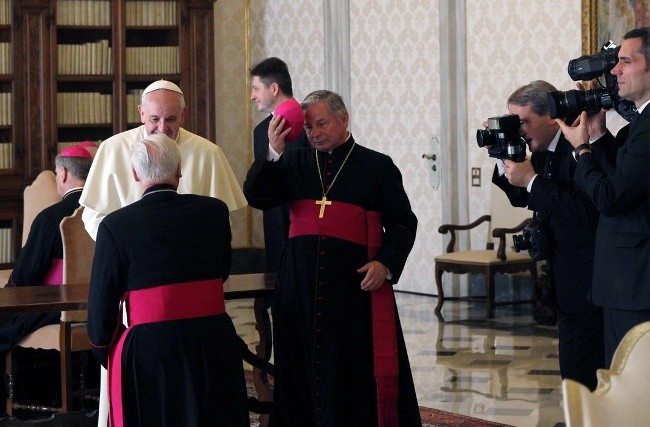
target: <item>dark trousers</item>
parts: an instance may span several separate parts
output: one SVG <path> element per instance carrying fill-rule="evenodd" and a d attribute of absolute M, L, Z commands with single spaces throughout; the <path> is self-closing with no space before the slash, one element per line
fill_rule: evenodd
<path fill-rule="evenodd" d="M 610 367 L 614 353 L 620 342 L 628 331 L 639 324 L 650 320 L 650 310 L 625 310 L 603 307 L 604 320 L 605 346 L 606 366 Z"/>
<path fill-rule="evenodd" d="M 579 382 L 593 391 L 597 385 L 596 369 L 605 368 L 605 356 L 603 322 L 603 311 L 595 306 L 593 310 L 577 313 L 565 313 L 558 309 L 559 362 L 560 366 L 560 371 L 562 378 L 569 378 Z"/>

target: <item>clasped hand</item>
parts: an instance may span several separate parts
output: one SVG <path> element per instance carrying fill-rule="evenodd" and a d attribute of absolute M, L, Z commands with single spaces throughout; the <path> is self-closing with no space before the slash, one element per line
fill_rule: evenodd
<path fill-rule="evenodd" d="M 518 187 L 527 187 L 529 182 L 536 174 L 530 161 L 527 157 L 523 162 L 517 162 L 507 159 L 504 160 L 505 172 L 505 177 L 511 185 Z"/>

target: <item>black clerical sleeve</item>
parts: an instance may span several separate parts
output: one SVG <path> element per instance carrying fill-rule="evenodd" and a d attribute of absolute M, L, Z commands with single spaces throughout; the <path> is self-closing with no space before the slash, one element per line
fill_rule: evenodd
<path fill-rule="evenodd" d="M 396 283 L 400 277 L 408 256 L 414 244 L 417 227 L 417 218 L 413 212 L 407 195 L 404 189 L 401 174 L 399 170 L 388 156 L 381 158 L 377 173 L 379 180 L 383 185 L 379 187 L 382 194 L 380 194 L 382 222 L 384 229 L 384 233 L 382 245 L 374 258 L 387 267 L 393 275 L 391 282 Z"/>
<path fill-rule="evenodd" d="M 43 210 L 35 219 L 31 227 L 27 242 L 22 249 L 17 259 L 8 286 L 28 286 L 41 285 L 43 280 L 50 268 L 53 258 L 55 258 L 55 249 L 58 241 L 60 242 L 60 234 L 58 226 L 54 219 Z M 63 258 L 61 254 L 58 258 Z"/>
<path fill-rule="evenodd" d="M 121 274 L 125 267 L 121 264 L 117 243 L 105 224 L 101 223 L 98 230 L 93 266 L 91 274 L 91 285 L 89 291 L 88 310 L 90 314 L 88 318 L 88 333 L 93 349 L 93 355 L 102 366 L 107 367 L 109 350 L 112 339 L 118 326 L 118 309 L 125 287 L 125 279 Z"/>
<path fill-rule="evenodd" d="M 289 191 L 285 184 L 286 172 L 286 166 L 283 166 L 282 158 L 278 161 L 274 162 L 268 161 L 264 158 L 260 158 L 255 160 L 248 172 L 243 187 L 243 192 L 250 206 L 262 210 L 271 208 L 289 200 Z"/>

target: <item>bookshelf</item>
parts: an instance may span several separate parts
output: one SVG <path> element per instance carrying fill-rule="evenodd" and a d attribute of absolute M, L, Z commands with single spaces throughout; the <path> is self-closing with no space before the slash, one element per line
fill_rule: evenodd
<path fill-rule="evenodd" d="M 213 0 L 0 0 L 0 269 L 9 268 L 19 250 L 22 231 L 22 191 L 42 170 L 54 168 L 54 158 L 61 149 L 70 144 L 85 140 L 99 141 L 140 124 L 137 108 L 143 89 L 153 81 L 163 78 L 175 82 L 183 89 L 190 112 L 183 127 L 214 141 L 215 137 L 214 56 Z"/>
<path fill-rule="evenodd" d="M 12 20 L 12 0 L 0 0 L 0 186 L 18 182 L 14 171 L 18 165 L 15 160 L 15 124 L 13 118 L 13 105 L 15 89 L 15 83 L 13 71 L 14 57 L 13 59 L 14 43 Z M 15 193 L 8 192 L 7 195 L 0 193 L 0 269 L 7 268 L 14 259 L 16 238 L 18 229 L 17 218 L 15 212 L 16 202 L 11 200 Z"/>

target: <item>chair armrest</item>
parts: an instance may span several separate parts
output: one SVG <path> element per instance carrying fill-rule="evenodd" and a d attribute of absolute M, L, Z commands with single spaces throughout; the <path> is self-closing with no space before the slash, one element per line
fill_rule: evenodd
<path fill-rule="evenodd" d="M 532 220 L 532 218 L 528 218 L 518 225 L 512 228 L 495 228 L 492 233 L 494 238 L 495 237 L 501 237 L 501 235 L 510 234 L 514 233 L 521 232 L 526 225 Z"/>
<path fill-rule="evenodd" d="M 450 233 L 450 241 L 446 248 L 446 253 L 454 252 L 456 237 L 455 231 L 469 230 L 476 227 L 484 222 L 491 222 L 491 215 L 483 215 L 473 222 L 469 224 L 464 225 L 450 224 L 444 224 L 439 227 L 438 231 L 442 234 Z"/>
<path fill-rule="evenodd" d="M 528 218 L 518 225 L 512 228 L 497 228 L 492 231 L 492 236 L 499 239 L 499 244 L 497 252 L 497 257 L 503 262 L 506 258 L 505 252 L 506 248 L 505 237 L 508 234 L 512 234 L 516 233 L 521 232 L 526 225 L 532 220 L 532 218 Z"/>
<path fill-rule="evenodd" d="M 246 343 L 239 337 L 238 337 L 240 344 L 242 353 L 242 357 L 246 362 L 268 374 L 273 376 L 275 371 L 274 365 L 255 354 L 251 352 Z"/>

